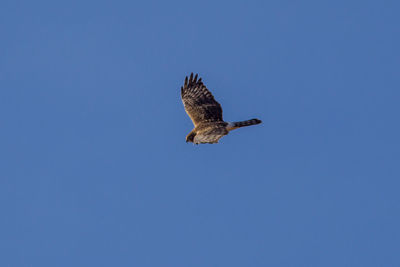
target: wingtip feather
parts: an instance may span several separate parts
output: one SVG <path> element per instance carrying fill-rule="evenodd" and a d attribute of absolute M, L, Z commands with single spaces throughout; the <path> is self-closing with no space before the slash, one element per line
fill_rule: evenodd
<path fill-rule="evenodd" d="M 184 87 L 187 88 L 188 84 L 188 76 L 185 77 Z"/>

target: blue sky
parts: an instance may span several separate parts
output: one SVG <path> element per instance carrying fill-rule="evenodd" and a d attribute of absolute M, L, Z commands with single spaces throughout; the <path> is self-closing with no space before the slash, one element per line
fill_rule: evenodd
<path fill-rule="evenodd" d="M 400 266 L 399 153 L 400 22 L 398 1 L 203 1 L 199 2 L 183 1 L 2 1 L 0 11 L 0 148 L 0 240 L 1 266 L 231 266 L 364 266 Z M 185 143 L 185 136 L 193 128 L 180 100 L 180 87 L 189 72 L 198 72 L 224 109 L 224 117 L 228 122 L 259 117 L 263 124 L 238 130 L 221 139 L 219 144 L 195 146 Z"/>

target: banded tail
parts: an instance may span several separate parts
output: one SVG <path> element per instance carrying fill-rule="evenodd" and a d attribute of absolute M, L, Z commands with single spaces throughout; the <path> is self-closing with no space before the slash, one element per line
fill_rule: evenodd
<path fill-rule="evenodd" d="M 244 127 L 259 124 L 262 122 L 261 120 L 257 119 L 252 119 L 250 120 L 243 121 L 237 122 L 232 122 L 228 123 L 227 130 L 229 131 L 242 127 Z"/>

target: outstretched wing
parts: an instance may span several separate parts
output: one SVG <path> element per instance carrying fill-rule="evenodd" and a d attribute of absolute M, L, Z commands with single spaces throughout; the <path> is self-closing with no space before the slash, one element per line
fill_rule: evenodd
<path fill-rule="evenodd" d="M 202 82 L 201 78 L 197 80 L 198 75 L 196 74 L 193 78 L 193 73 L 191 73 L 190 78 L 186 77 L 184 85 L 181 89 L 181 97 L 186 111 L 195 126 L 202 122 L 206 122 L 223 121 L 222 116 L 222 109 L 220 104 L 216 101 L 211 93 Z"/>

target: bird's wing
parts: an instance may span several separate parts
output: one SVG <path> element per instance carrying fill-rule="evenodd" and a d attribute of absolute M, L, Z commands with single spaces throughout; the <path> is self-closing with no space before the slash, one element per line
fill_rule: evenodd
<path fill-rule="evenodd" d="M 220 104 L 216 101 L 211 93 L 202 82 L 201 78 L 197 80 L 198 75 L 196 74 L 193 78 L 193 74 L 192 72 L 189 78 L 186 76 L 184 85 L 181 89 L 181 96 L 184 107 L 187 113 L 195 126 L 202 122 L 222 121 L 222 109 Z"/>

